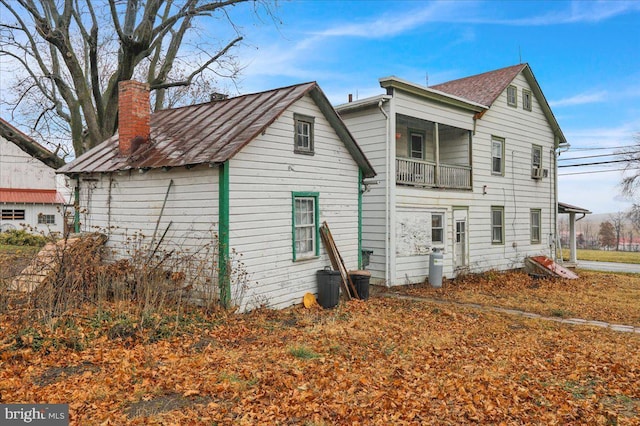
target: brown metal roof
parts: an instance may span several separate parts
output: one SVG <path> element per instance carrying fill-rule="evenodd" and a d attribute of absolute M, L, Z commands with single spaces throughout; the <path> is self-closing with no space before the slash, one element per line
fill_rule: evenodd
<path fill-rule="evenodd" d="M 561 202 L 558 202 L 558 213 L 562 214 L 565 213 L 575 213 L 590 214 L 592 213 L 588 209 L 576 206 Z"/>
<path fill-rule="evenodd" d="M 429 87 L 434 89 L 490 107 L 497 98 L 523 69 L 528 66 L 526 63 L 512 66 L 488 72 L 455 80 L 432 86 Z"/>
<path fill-rule="evenodd" d="M 36 204 L 64 204 L 65 201 L 62 195 L 55 190 L 33 189 L 0 188 L 0 203 L 13 203 Z"/>
<path fill-rule="evenodd" d="M 221 163 L 231 158 L 270 125 L 295 102 L 307 94 L 311 95 L 332 125 L 364 172 L 366 177 L 374 176 L 375 172 L 349 132 L 316 83 L 311 82 L 228 99 L 179 108 L 163 110 L 151 115 L 151 140 L 149 144 L 140 148 L 130 156 L 121 156 L 118 151 L 118 136 L 115 135 L 60 169 L 59 172 L 68 174 L 79 173 L 110 172 L 131 169 L 187 166 L 208 163 Z"/>

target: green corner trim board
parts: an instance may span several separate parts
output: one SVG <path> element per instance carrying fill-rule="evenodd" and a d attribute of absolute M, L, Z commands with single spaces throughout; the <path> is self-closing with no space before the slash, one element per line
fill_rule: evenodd
<path fill-rule="evenodd" d="M 230 277 L 230 272 L 229 268 L 230 264 L 229 235 L 229 161 L 219 164 L 219 234 L 218 263 L 219 267 L 218 278 L 218 283 L 220 294 L 220 301 L 222 306 L 226 308 L 230 307 L 231 298 Z"/>

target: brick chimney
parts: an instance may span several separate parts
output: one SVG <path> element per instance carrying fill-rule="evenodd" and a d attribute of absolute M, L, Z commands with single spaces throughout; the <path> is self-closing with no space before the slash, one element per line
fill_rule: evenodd
<path fill-rule="evenodd" d="M 150 110 L 149 85 L 144 83 L 131 80 L 119 82 L 119 153 L 126 156 L 131 155 L 141 144 L 149 142 L 150 132 Z"/>

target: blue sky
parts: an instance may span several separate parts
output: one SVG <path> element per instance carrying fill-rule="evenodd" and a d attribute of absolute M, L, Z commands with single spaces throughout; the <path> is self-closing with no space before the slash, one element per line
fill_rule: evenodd
<path fill-rule="evenodd" d="M 349 92 L 359 99 L 382 93 L 377 78 L 392 75 L 417 83 L 431 85 L 523 62 L 529 63 L 572 149 L 560 158 L 611 153 L 616 147 L 632 145 L 634 133 L 640 133 L 640 2 L 606 1 L 521 1 L 356 1 L 303 0 L 278 3 L 277 16 L 283 23 L 276 25 L 266 19 L 237 17 L 246 35 L 246 45 L 238 52 L 240 61 L 247 65 L 237 88 L 243 94 L 308 81 L 317 81 L 334 104 L 345 103 Z M 561 201 L 587 208 L 596 213 L 608 213 L 627 210 L 631 202 L 620 197 L 618 185 L 623 172 L 592 173 L 608 166 L 561 168 L 560 174 L 590 172 L 560 176 L 559 197 Z M 611 148 L 593 152 L 584 148 Z M 600 161 L 612 158 L 595 158 Z"/>

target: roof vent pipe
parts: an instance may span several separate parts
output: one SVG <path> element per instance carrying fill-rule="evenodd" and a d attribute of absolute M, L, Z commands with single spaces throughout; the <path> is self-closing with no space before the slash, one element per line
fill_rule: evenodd
<path fill-rule="evenodd" d="M 226 100 L 228 99 L 228 95 L 226 94 L 215 92 L 210 94 L 210 102 L 213 102 Z"/>

